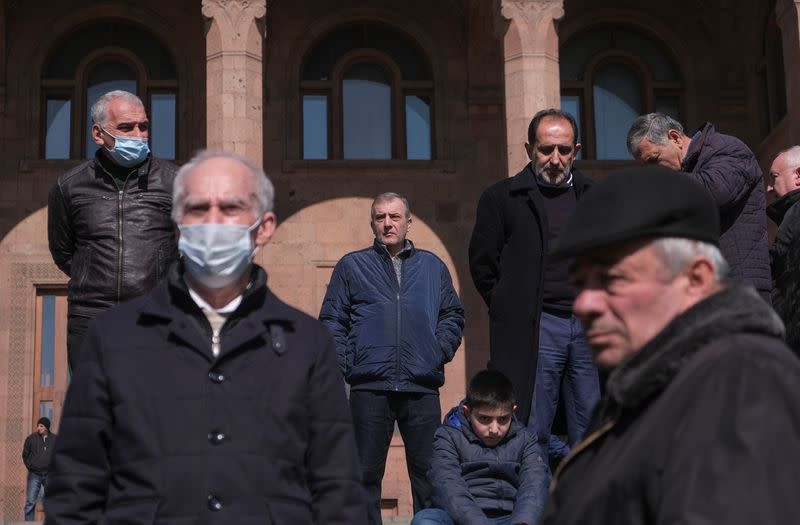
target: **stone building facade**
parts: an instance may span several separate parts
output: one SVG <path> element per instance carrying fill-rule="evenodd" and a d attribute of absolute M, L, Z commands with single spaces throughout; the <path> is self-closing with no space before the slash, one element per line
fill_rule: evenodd
<path fill-rule="evenodd" d="M 46 244 L 47 193 L 59 175 L 92 152 L 86 136 L 87 108 L 99 92 L 120 87 L 135 90 L 145 101 L 154 124 L 151 142 L 157 155 L 181 162 L 203 147 L 237 150 L 263 165 L 275 184 L 280 225 L 273 243 L 259 257 L 278 296 L 316 316 L 334 263 L 344 254 L 371 243 L 368 217 L 371 197 L 393 190 L 409 196 L 416 223 L 411 239 L 440 256 L 449 267 L 466 308 L 467 323 L 463 345 L 448 368 L 441 406 L 448 409 L 463 396 L 466 378 L 485 365 L 488 354 L 487 312 L 470 281 L 466 252 L 478 196 L 489 183 L 517 172 L 527 161 L 524 147 L 528 122 L 536 110 L 559 105 L 578 116 L 584 148 L 578 167 L 596 177 L 631 161 L 624 151 L 624 133 L 633 115 L 660 109 L 676 115 L 690 130 L 709 119 L 719 130 L 742 138 L 756 152 L 764 169 L 778 150 L 800 142 L 800 0 L 680 0 L 647 4 L 630 0 L 338 0 L 188 0 L 123 2 L 115 0 L 0 0 L 0 522 L 21 519 L 25 474 L 20 458 L 22 442 L 41 413 L 52 414 L 56 431 L 67 380 L 64 339 L 66 278 L 53 264 Z M 410 497 L 400 438 L 395 436 L 384 486 L 385 515 L 410 516 Z"/>

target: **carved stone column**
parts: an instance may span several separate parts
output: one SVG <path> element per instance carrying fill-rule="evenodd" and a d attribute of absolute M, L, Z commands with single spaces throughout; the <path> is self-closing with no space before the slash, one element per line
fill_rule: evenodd
<path fill-rule="evenodd" d="M 263 35 L 256 20 L 266 16 L 266 0 L 202 0 L 202 14 L 209 19 L 206 37 L 207 78 L 206 83 L 207 107 L 207 147 L 211 149 L 222 149 L 237 152 L 263 165 L 263 76 L 262 55 Z"/>
<path fill-rule="evenodd" d="M 785 79 L 787 110 L 790 126 L 790 139 L 793 144 L 800 144 L 800 71 L 797 66 L 800 62 L 800 0 L 778 0 L 776 7 L 776 18 L 782 37 Z"/>
<path fill-rule="evenodd" d="M 515 175 L 528 161 L 524 147 L 527 140 L 527 127 L 534 114 L 539 110 L 560 105 L 560 94 L 557 23 L 564 15 L 563 0 L 495 0 L 497 36 L 503 40 L 505 87 L 505 103 L 509 175 Z"/>

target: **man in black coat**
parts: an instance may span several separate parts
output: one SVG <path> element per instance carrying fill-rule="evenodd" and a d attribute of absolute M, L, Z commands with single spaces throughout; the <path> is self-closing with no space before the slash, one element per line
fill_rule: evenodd
<path fill-rule="evenodd" d="M 173 216 L 178 229 L 182 260 L 153 291 L 100 315 L 87 334 L 85 356 L 72 379 L 64 407 L 59 442 L 53 461 L 46 500 L 46 523 L 60 525 L 98 523 L 341 524 L 365 524 L 366 516 L 352 425 L 331 336 L 321 323 L 279 301 L 266 286 L 266 273 L 251 262 L 255 252 L 266 244 L 275 231 L 276 217 L 272 210 L 274 190 L 262 170 L 250 161 L 233 153 L 202 152 L 180 170 L 175 180 Z"/>
<path fill-rule="evenodd" d="M 567 224 L 553 257 L 575 257 L 569 272 L 578 292 L 573 309 L 583 324 L 597 364 L 610 373 L 603 399 L 583 439 L 555 473 L 543 521 L 544 525 L 710 523 L 740 524 L 796 522 L 800 507 L 795 491 L 800 479 L 800 411 L 800 362 L 782 341 L 782 322 L 751 285 L 725 282 L 728 265 L 719 249 L 719 215 L 707 190 L 684 175 L 662 167 L 643 167 L 608 176 L 591 190 Z"/>
<path fill-rule="evenodd" d="M 569 113 L 549 108 L 536 114 L 530 124 L 526 149 L 531 162 L 516 176 L 497 182 L 484 191 L 478 203 L 475 225 L 469 247 L 470 270 L 476 287 L 489 308 L 490 324 L 490 368 L 499 370 L 512 380 L 519 401 L 518 418 L 537 434 L 544 454 L 556 460 L 566 455 L 568 448 L 550 433 L 560 393 L 564 396 L 568 437 L 571 445 L 580 439 L 599 396 L 599 380 L 578 321 L 572 314 L 571 307 L 574 294 L 567 281 L 566 265 L 549 260 L 548 254 L 564 223 L 592 182 L 571 166 L 579 149 L 576 121 Z"/>
<path fill-rule="evenodd" d="M 685 135 L 683 125 L 667 115 L 653 112 L 635 119 L 627 134 L 627 146 L 633 157 L 643 164 L 656 164 L 681 172 L 703 185 L 711 194 L 720 217 L 721 232 L 719 242 L 720 249 L 730 266 L 730 279 L 751 283 L 768 303 L 772 285 L 769 263 L 766 202 L 762 172 L 754 153 L 738 138 L 717 132 L 711 123 L 706 122 L 690 136 Z"/>
<path fill-rule="evenodd" d="M 771 165 L 767 187 L 768 192 L 777 198 L 767 209 L 767 214 L 779 227 L 770 252 L 771 267 L 773 280 L 772 301 L 774 308 L 783 320 L 786 327 L 786 343 L 796 351 L 800 352 L 800 146 L 793 146 L 778 154 Z"/>

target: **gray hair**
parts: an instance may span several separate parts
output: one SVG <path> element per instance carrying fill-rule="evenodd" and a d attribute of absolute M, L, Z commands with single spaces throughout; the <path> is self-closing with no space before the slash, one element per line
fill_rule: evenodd
<path fill-rule="evenodd" d="M 274 200 L 274 186 L 266 175 L 263 169 L 247 158 L 237 153 L 224 151 L 202 150 L 178 170 L 173 183 L 173 194 L 172 219 L 177 224 L 182 217 L 182 204 L 186 195 L 185 180 L 187 175 L 198 166 L 204 162 L 216 158 L 224 158 L 236 160 L 247 167 L 253 178 L 255 189 L 255 196 L 257 203 L 257 213 L 260 218 L 265 213 L 273 210 Z"/>
<path fill-rule="evenodd" d="M 790 167 L 793 168 L 800 166 L 800 145 L 793 145 L 782 150 L 773 158 L 777 158 L 782 155 L 787 154 L 787 161 Z"/>
<path fill-rule="evenodd" d="M 674 277 L 696 256 L 704 256 L 710 261 L 715 271 L 715 282 L 721 282 L 727 277 L 729 270 L 729 265 L 717 246 L 706 242 L 691 239 L 676 237 L 666 237 L 653 240 L 653 245 L 660 253 L 662 261 L 671 274 L 670 278 Z"/>
<path fill-rule="evenodd" d="M 684 135 L 684 128 L 680 123 L 668 115 L 660 113 L 650 113 L 636 118 L 629 129 L 627 136 L 627 147 L 629 152 L 635 157 L 635 151 L 642 140 L 646 139 L 654 144 L 663 145 L 668 143 L 668 133 L 671 128 Z"/>
<path fill-rule="evenodd" d="M 371 219 L 374 219 L 375 213 L 375 206 L 380 203 L 390 201 L 395 199 L 399 199 L 403 202 L 405 210 L 405 217 L 410 217 L 411 215 L 410 206 L 408 200 L 403 196 L 397 193 L 391 192 L 384 192 L 386 193 L 379 194 L 374 200 L 371 206 Z"/>
<path fill-rule="evenodd" d="M 102 126 L 105 124 L 107 117 L 107 111 L 108 103 L 111 101 L 119 98 L 127 100 L 129 103 L 137 105 L 144 108 L 144 105 L 139 97 L 129 92 L 122 90 L 115 90 L 104 94 L 95 101 L 91 108 L 91 117 L 93 122 Z"/>

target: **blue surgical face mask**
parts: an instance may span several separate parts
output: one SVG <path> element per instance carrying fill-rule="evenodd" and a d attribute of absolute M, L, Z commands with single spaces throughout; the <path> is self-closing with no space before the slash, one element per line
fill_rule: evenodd
<path fill-rule="evenodd" d="M 207 288 L 216 289 L 222 288 L 232 283 L 246 271 L 256 251 L 250 233 L 261 224 L 260 219 L 251 226 L 220 224 L 204 224 L 179 225 L 180 236 L 178 246 L 183 258 L 186 270 L 192 278 Z"/>
<path fill-rule="evenodd" d="M 113 149 L 106 149 L 116 163 L 121 166 L 126 167 L 133 167 L 145 161 L 150 152 L 147 138 L 120 136 L 113 135 L 102 127 L 100 129 L 115 140 L 115 144 Z"/>

